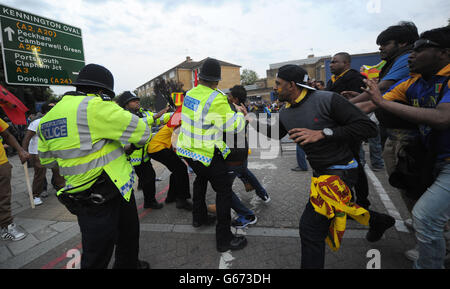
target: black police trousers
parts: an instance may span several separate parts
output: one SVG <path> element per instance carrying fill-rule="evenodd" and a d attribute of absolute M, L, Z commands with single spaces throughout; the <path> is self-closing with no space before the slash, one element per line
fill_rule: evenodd
<path fill-rule="evenodd" d="M 193 220 L 201 223 L 205 221 L 207 217 L 207 207 L 205 202 L 208 180 L 216 194 L 216 212 L 217 216 L 216 233 L 216 241 L 218 246 L 228 245 L 233 237 L 230 227 L 231 221 L 232 184 L 228 173 L 228 169 L 221 153 L 216 149 L 214 156 L 210 165 L 207 167 L 200 162 L 187 158 L 186 159 L 189 165 L 194 171 L 196 175 L 193 185 Z"/>
<path fill-rule="evenodd" d="M 169 187 L 166 200 L 170 201 L 181 200 L 185 200 L 191 198 L 190 189 L 189 176 L 187 172 L 187 167 L 186 165 L 175 152 L 169 149 L 163 149 L 161 151 L 149 154 L 151 158 L 165 165 L 171 172 L 170 178 Z"/>
<path fill-rule="evenodd" d="M 139 179 L 139 184 L 141 185 L 144 197 L 144 203 L 150 203 L 157 200 L 155 198 L 156 190 L 156 183 L 155 185 L 156 178 L 156 174 L 150 160 L 146 162 L 142 162 L 140 165 L 133 167 Z"/>
<path fill-rule="evenodd" d="M 77 210 L 78 223 L 80 228 L 82 240 L 81 269 L 102 269 L 107 268 L 115 247 L 115 261 L 113 267 L 115 269 L 136 269 L 138 265 L 139 239 L 139 221 L 134 193 L 131 194 L 129 203 L 122 197 L 117 188 L 108 177 L 106 182 L 102 183 L 101 187 L 97 186 L 94 190 L 102 191 L 106 190 L 114 192 L 115 197 L 100 205 L 94 204 L 85 205 Z"/>

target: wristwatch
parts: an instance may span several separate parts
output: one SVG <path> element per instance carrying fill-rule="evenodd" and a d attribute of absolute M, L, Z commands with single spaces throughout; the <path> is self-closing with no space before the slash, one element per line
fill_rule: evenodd
<path fill-rule="evenodd" d="M 325 138 L 328 138 L 333 136 L 334 132 L 332 129 L 328 128 L 324 128 L 322 131 L 323 135 L 324 133 Z"/>

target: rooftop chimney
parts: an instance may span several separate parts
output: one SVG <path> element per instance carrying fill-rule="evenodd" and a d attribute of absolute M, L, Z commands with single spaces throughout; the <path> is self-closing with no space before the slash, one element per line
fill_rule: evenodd
<path fill-rule="evenodd" d="M 314 58 L 314 54 L 311 54 L 310 56 L 309 54 L 307 58 Z"/>
<path fill-rule="evenodd" d="M 186 58 L 186 62 L 191 62 L 192 60 L 190 56 L 187 56 Z"/>

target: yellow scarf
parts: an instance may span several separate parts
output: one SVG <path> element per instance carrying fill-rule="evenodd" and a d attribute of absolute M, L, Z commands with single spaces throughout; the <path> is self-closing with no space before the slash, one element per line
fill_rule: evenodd
<path fill-rule="evenodd" d="M 351 198 L 351 191 L 343 181 L 337 175 L 323 175 L 316 178 L 313 177 L 311 182 L 310 201 L 316 212 L 330 219 L 332 219 L 326 240 L 326 242 L 333 251 L 337 251 L 340 247 L 343 236 L 345 231 L 347 215 L 351 216 L 355 220 L 361 224 L 368 226 L 370 215 L 368 211 L 354 203 L 350 202 Z"/>
<path fill-rule="evenodd" d="M 308 91 L 308 89 L 304 88 L 303 88 L 300 94 L 294 102 L 297 103 L 301 102 L 304 98 L 306 95 Z M 288 108 L 292 105 L 288 102 L 287 102 L 285 107 Z"/>
<path fill-rule="evenodd" d="M 332 82 L 333 83 L 334 83 L 340 78 L 347 73 L 350 69 L 348 69 L 346 70 L 338 76 L 337 77 L 333 74 L 331 78 Z"/>

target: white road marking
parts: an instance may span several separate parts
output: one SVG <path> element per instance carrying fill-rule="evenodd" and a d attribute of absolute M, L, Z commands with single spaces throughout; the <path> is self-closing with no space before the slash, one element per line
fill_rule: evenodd
<path fill-rule="evenodd" d="M 232 232 L 236 233 L 236 234 L 254 237 L 272 237 L 295 238 L 299 238 L 299 233 L 298 228 L 289 228 L 267 227 L 261 227 L 253 225 L 243 229 L 238 229 L 232 228 Z M 153 224 L 141 223 L 141 232 L 158 232 L 175 233 L 198 234 L 215 235 L 215 226 L 211 226 L 203 228 L 195 228 L 190 225 L 159 224 Z M 367 227 L 362 229 L 346 229 L 343 239 L 364 239 L 367 232 Z"/>
<path fill-rule="evenodd" d="M 382 202 L 387 210 L 389 215 L 396 219 L 395 228 L 396 226 L 397 231 L 409 233 L 410 232 L 406 226 L 405 225 L 403 219 L 402 219 L 400 214 L 391 200 L 389 196 L 378 179 L 370 168 L 366 165 L 364 169 L 367 175 L 370 179 L 371 180 L 374 187 Z"/>
<path fill-rule="evenodd" d="M 221 255 L 219 266 L 219 269 L 230 269 L 232 265 L 231 263 L 234 258 L 231 254 L 231 253 L 230 249 L 229 251 L 223 252 Z"/>
<path fill-rule="evenodd" d="M 277 168 L 277 166 L 272 163 L 264 162 L 249 162 L 248 165 L 248 169 L 258 169 L 256 170 L 263 169 L 269 169 L 276 170 Z"/>

